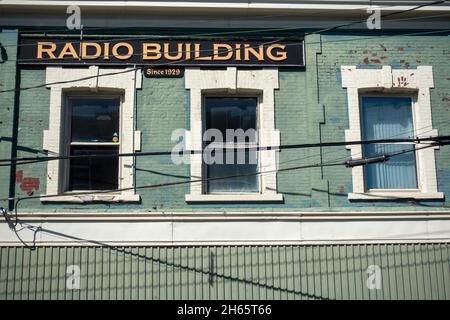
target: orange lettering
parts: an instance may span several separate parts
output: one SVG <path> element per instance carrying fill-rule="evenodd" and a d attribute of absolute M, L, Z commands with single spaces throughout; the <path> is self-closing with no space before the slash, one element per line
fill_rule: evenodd
<path fill-rule="evenodd" d="M 55 59 L 56 57 L 53 53 L 56 49 L 56 44 L 52 42 L 38 42 L 37 47 L 37 57 L 38 59 L 42 59 L 43 57 L 43 53 L 46 53 L 51 59 Z M 44 46 L 51 46 L 48 48 L 44 48 Z"/>
<path fill-rule="evenodd" d="M 133 54 L 134 51 L 132 46 L 128 43 L 122 42 L 115 44 L 112 49 L 112 53 L 114 57 L 120 60 L 126 60 L 130 58 Z M 117 50 L 121 47 L 125 47 L 128 49 L 128 53 L 124 55 L 120 55 Z"/>
<path fill-rule="evenodd" d="M 156 60 L 160 59 L 162 55 L 161 52 L 161 45 L 157 43 L 144 43 L 143 46 L 143 60 Z M 152 53 L 155 55 L 150 56 L 147 54 Z M 154 49 L 149 49 L 152 48 Z"/>
<path fill-rule="evenodd" d="M 267 50 L 267 55 L 269 58 L 270 59 L 274 61 L 282 61 L 287 59 L 287 52 L 285 51 L 278 51 L 275 57 L 272 53 L 272 52 L 275 48 L 279 49 L 284 50 L 286 46 L 285 45 L 275 44 L 270 45 Z"/>

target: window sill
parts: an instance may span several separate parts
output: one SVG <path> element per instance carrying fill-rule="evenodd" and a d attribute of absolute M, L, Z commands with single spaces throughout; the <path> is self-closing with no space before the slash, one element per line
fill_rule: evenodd
<path fill-rule="evenodd" d="M 409 191 L 404 191 L 397 190 L 393 191 L 373 191 L 365 193 L 348 193 L 348 200 L 387 200 L 406 199 L 429 200 L 439 200 L 444 199 L 444 193 L 440 192 L 431 192 Z"/>
<path fill-rule="evenodd" d="M 197 194 L 189 194 L 185 196 L 185 201 L 188 202 L 279 202 L 283 201 L 283 195 L 277 193 L 271 194 L 273 193 L 269 194 Z"/>
<path fill-rule="evenodd" d="M 41 197 L 40 201 L 44 203 L 55 203 L 59 202 L 70 203 L 87 203 L 96 202 L 117 203 L 124 202 L 131 203 L 136 203 L 140 202 L 140 196 L 137 194 L 110 194 L 106 193 L 104 194 L 88 194 L 84 195 L 80 194 L 76 195 L 66 194 L 68 195 L 62 195 L 55 197 Z"/>

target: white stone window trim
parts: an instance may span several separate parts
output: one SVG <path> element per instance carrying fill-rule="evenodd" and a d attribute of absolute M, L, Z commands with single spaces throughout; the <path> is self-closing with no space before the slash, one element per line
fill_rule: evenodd
<path fill-rule="evenodd" d="M 185 72 L 185 88 L 190 90 L 190 131 L 186 131 L 186 150 L 197 151 L 190 154 L 191 181 L 204 177 L 202 156 L 203 114 L 203 96 L 210 94 L 227 94 L 231 95 L 250 94 L 258 96 L 260 101 L 258 118 L 259 138 L 259 146 L 262 148 L 271 146 L 276 148 L 280 146 L 280 133 L 275 127 L 274 90 L 279 88 L 278 77 L 278 69 L 266 68 L 259 70 L 241 70 L 234 67 L 227 67 L 226 69 L 214 70 L 203 70 L 199 68 L 187 68 Z M 219 193 L 208 194 L 203 192 L 203 183 L 190 183 L 190 193 L 185 196 L 186 202 L 268 202 L 283 201 L 283 195 L 277 192 L 277 150 L 262 150 L 259 154 L 259 171 L 271 171 L 260 176 L 260 193 Z"/>
<path fill-rule="evenodd" d="M 62 154 L 64 146 L 64 121 L 65 113 L 63 109 L 66 104 L 66 95 L 72 93 L 85 93 L 116 94 L 121 97 L 120 142 L 119 153 L 132 153 L 140 150 L 140 131 L 134 130 L 134 114 L 136 89 L 142 89 L 142 75 L 141 70 L 128 69 L 102 69 L 97 66 L 92 66 L 88 68 L 74 68 L 46 67 L 46 80 L 47 86 L 50 90 L 49 123 L 49 129 L 43 132 L 43 149 L 52 154 Z M 61 160 L 49 161 L 47 166 L 46 193 L 40 198 L 41 202 L 71 202 L 75 203 L 98 202 L 140 202 L 140 197 L 133 189 L 108 193 L 102 192 L 94 193 L 86 190 L 86 195 L 74 194 L 76 192 L 64 192 L 64 169 Z M 134 188 L 134 157 L 119 157 L 119 189 Z"/>
<path fill-rule="evenodd" d="M 420 66 L 415 69 L 393 69 L 389 66 L 384 66 L 380 69 L 359 69 L 355 66 L 341 66 L 342 87 L 347 89 L 347 97 L 349 121 L 349 129 L 344 132 L 346 141 L 362 140 L 360 114 L 360 96 L 367 92 L 377 92 L 396 95 L 404 93 L 413 95 L 417 98 L 413 102 L 414 137 L 423 138 L 438 135 L 437 129 L 432 129 L 432 119 L 430 89 L 434 87 L 432 66 Z M 348 194 L 348 200 L 378 200 L 401 199 L 416 199 L 420 200 L 443 199 L 445 194 L 437 191 L 437 183 L 435 157 L 435 150 L 440 147 L 432 147 L 416 151 L 418 189 L 365 190 L 363 166 L 352 167 L 352 174 L 353 192 Z M 348 145 L 347 147 L 351 152 L 352 159 L 362 158 L 362 145 Z"/>

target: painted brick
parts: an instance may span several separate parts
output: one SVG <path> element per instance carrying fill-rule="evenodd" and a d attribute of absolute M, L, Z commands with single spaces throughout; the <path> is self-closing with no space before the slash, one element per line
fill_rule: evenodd
<path fill-rule="evenodd" d="M 394 72 L 408 72 L 416 67 L 433 66 L 433 79 L 416 79 L 416 81 L 434 81 L 434 87 L 430 92 L 432 107 L 433 127 L 442 135 L 450 135 L 450 73 L 448 40 L 446 36 L 397 36 L 369 39 L 364 36 L 354 41 L 357 36 L 327 35 L 313 35 L 306 38 L 306 66 L 305 70 L 289 69 L 280 69 L 278 83 L 279 89 L 275 90 L 275 127 L 280 133 L 280 144 L 312 143 L 322 141 L 344 141 L 348 124 L 347 93 L 341 82 L 346 78 L 340 72 L 340 66 L 355 66 L 359 68 L 376 69 L 389 65 Z M 21 201 L 20 208 L 30 211 L 125 211 L 209 211 L 213 210 L 236 211 L 293 211 L 324 210 L 361 211 L 376 208 L 380 210 L 414 210 L 418 208 L 428 211 L 449 206 L 450 184 L 450 147 L 445 146 L 436 151 L 436 163 L 438 190 L 447 196 L 446 201 L 386 201 L 376 202 L 364 201 L 352 202 L 347 199 L 347 193 L 352 191 L 352 181 L 351 170 L 344 167 L 315 168 L 283 172 L 277 175 L 279 192 L 284 194 L 285 203 L 263 204 L 254 203 L 240 204 L 186 204 L 185 195 L 189 193 L 189 185 L 185 184 L 177 186 L 138 190 L 142 200 L 141 204 L 94 204 L 90 205 L 68 204 L 41 204 L 39 200 Z M 190 93 L 184 88 L 185 79 L 142 79 L 142 90 L 137 90 L 137 130 L 141 131 L 141 151 L 170 151 L 176 144 L 171 139 L 172 131 L 179 128 L 190 129 Z M 18 141 L 18 156 L 31 156 L 43 148 L 43 131 L 49 128 L 48 117 L 50 93 L 45 87 L 21 92 L 20 97 Z M 190 179 L 190 165 L 173 166 L 170 156 L 136 157 L 136 186 L 156 184 Z M 351 153 L 343 147 L 326 147 L 320 152 L 320 148 L 283 150 L 279 155 L 280 168 L 347 159 Z M 45 82 L 45 70 L 41 68 L 22 68 L 20 74 L 23 87 Z M 46 189 L 46 166 L 43 162 L 22 167 L 25 176 L 40 179 L 39 192 Z M 11 135 L 9 122 L 5 127 L 3 119 L 11 119 L 12 95 L 1 95 L 2 111 L 0 128 L 3 136 Z M 13 86 L 14 67 L 0 63 L 2 86 Z M 0 151 L 1 157 L 9 157 L 8 149 L 2 140 Z M 0 168 L 0 180 L 9 181 L 9 171 Z M 26 193 L 16 185 L 16 195 L 23 197 Z M 8 195 L 5 187 L 0 185 L 2 195 Z"/>

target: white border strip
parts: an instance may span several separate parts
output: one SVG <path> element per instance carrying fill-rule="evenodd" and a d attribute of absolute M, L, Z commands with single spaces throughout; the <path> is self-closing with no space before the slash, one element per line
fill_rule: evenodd
<path fill-rule="evenodd" d="M 435 242 L 450 242 L 450 219 L 442 219 L 412 220 L 333 220 L 325 221 L 319 220 L 291 221 L 276 220 L 260 221 L 138 221 L 44 221 L 27 222 L 21 221 L 16 228 L 16 232 L 5 222 L 0 223 L 0 245 L 42 245 L 46 244 L 59 245 L 129 245 L 133 244 L 146 245 L 162 245 L 216 244 L 221 245 L 234 244 L 292 244 L 309 243 L 313 244 L 334 243 L 372 243 Z"/>
<path fill-rule="evenodd" d="M 185 212 L 114 212 L 110 211 L 106 212 L 22 212 L 18 213 L 19 220 L 34 221 L 65 221 L 70 220 L 99 221 L 130 221 L 134 220 L 143 221 L 162 221 L 166 220 L 175 221 L 193 220 L 210 221 L 214 220 L 231 221 L 236 220 L 259 221 L 288 220 L 300 221 L 305 220 L 381 220 L 390 219 L 388 220 L 416 219 L 450 219 L 450 211 L 446 210 L 437 211 L 364 211 L 342 212 L 344 211 L 326 212 L 256 212 L 246 211 L 248 212 L 217 211 L 203 212 L 199 211 Z M 10 212 L 8 216 L 11 219 L 15 219 L 14 213 Z"/>
<path fill-rule="evenodd" d="M 37 6 L 60 7 L 66 7 L 72 5 L 76 5 L 84 7 L 100 7 L 104 8 L 109 7 L 128 8 L 177 9 L 181 8 L 206 9 L 211 9 L 216 11 L 219 9 L 244 9 L 255 10 L 259 9 L 282 10 L 338 10 L 342 11 L 349 10 L 365 10 L 371 6 L 361 1 L 354 1 L 360 3 L 350 4 L 343 4 L 339 3 L 333 4 L 301 3 L 250 3 L 244 2 L 240 3 L 224 2 L 168 2 L 127 1 L 52 1 L 30 0 L 26 1 L 22 0 L 0 0 L 0 5 L 5 6 L 19 6 L 28 7 Z M 404 5 L 404 1 L 398 1 L 390 6 L 380 6 L 385 11 L 398 11 L 409 10 L 418 6 L 416 5 Z M 434 5 L 420 8 L 416 11 L 450 11 L 450 7 L 442 5 Z"/>

